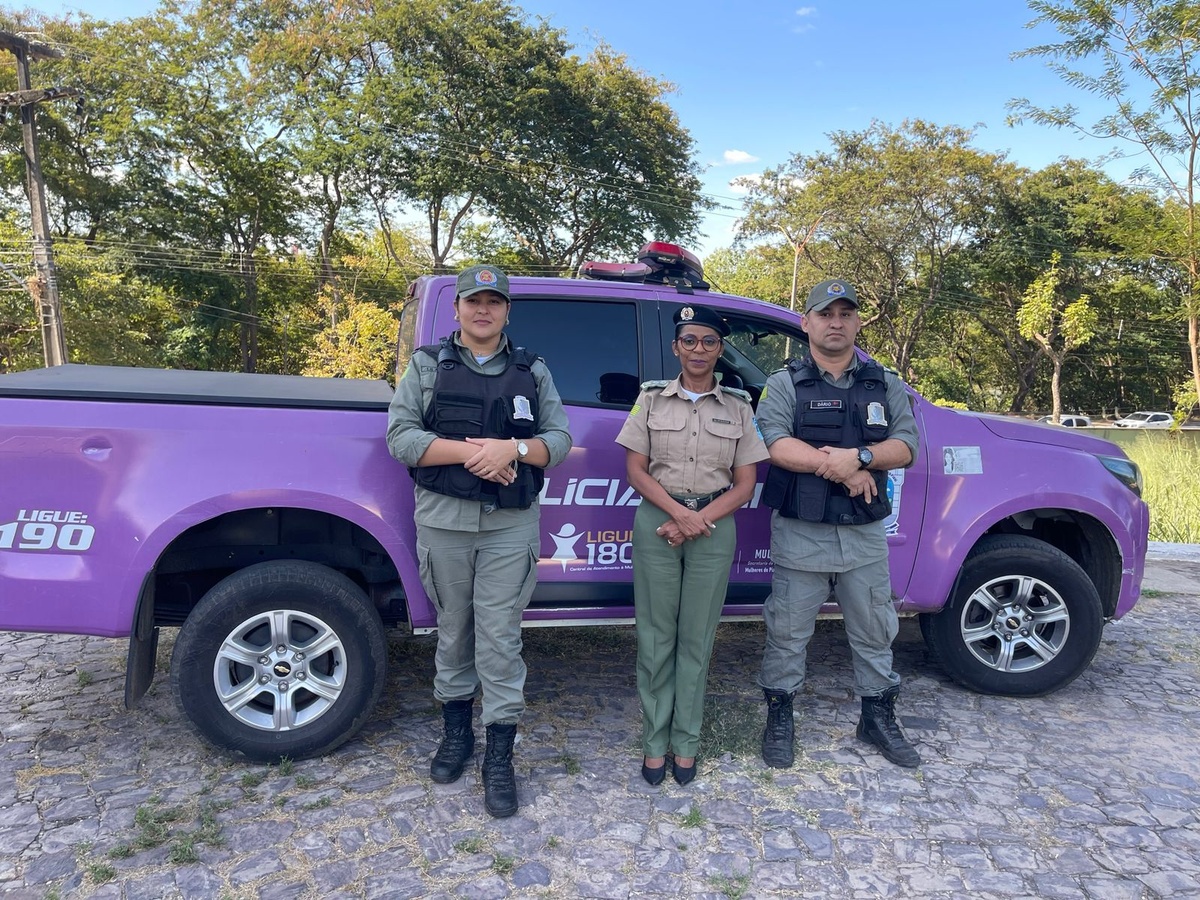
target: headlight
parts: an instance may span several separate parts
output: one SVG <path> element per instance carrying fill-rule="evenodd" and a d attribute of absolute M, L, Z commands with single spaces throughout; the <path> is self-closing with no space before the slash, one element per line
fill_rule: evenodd
<path fill-rule="evenodd" d="M 1103 466 L 1138 496 L 1141 497 L 1143 492 L 1143 482 L 1140 470 L 1136 463 L 1127 458 L 1121 457 L 1097 456 Z"/>

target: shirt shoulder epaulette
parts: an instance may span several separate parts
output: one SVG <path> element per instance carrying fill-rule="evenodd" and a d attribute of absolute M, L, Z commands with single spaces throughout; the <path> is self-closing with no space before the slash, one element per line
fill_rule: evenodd
<path fill-rule="evenodd" d="M 641 390 L 645 391 L 658 389 L 662 389 L 669 385 L 672 381 L 668 380 L 652 380 L 644 382 L 640 385 Z"/>
<path fill-rule="evenodd" d="M 751 395 L 746 391 L 742 389 L 722 385 L 721 390 L 722 392 L 739 398 L 748 403 L 752 402 Z"/>

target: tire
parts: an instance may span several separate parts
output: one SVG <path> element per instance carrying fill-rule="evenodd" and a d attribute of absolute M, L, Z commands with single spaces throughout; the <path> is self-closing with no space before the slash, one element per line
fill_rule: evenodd
<path fill-rule="evenodd" d="M 263 763 L 286 757 L 297 760 L 327 754 L 359 731 L 374 709 L 386 679 L 387 650 L 382 621 L 362 590 L 347 577 L 322 565 L 304 561 L 274 561 L 254 565 L 227 576 L 203 597 L 181 628 L 172 656 L 171 679 L 177 702 L 200 735 L 219 749 Z"/>
<path fill-rule="evenodd" d="M 966 559 L 952 596 L 942 612 L 920 616 L 922 633 L 932 654 L 954 681 L 981 693 L 1015 696 L 1042 696 L 1067 686 L 1087 668 L 1099 646 L 1103 623 L 1102 605 L 1095 587 L 1082 568 L 1062 551 L 1028 536 L 991 535 L 983 537 Z"/>

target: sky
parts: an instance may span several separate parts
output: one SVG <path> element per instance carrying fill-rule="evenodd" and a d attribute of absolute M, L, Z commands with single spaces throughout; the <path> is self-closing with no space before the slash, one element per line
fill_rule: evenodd
<path fill-rule="evenodd" d="M 1057 38 L 1054 29 L 1025 27 L 1035 17 L 1023 0 L 814 0 L 810 3 L 773 0 L 693 0 L 689 3 L 657 4 L 636 0 L 516 0 L 527 13 L 563 30 L 581 56 L 602 41 L 625 56 L 633 67 L 676 86 L 667 99 L 695 141 L 705 194 L 723 206 L 705 217 L 701 245 L 691 248 L 703 256 L 732 242 L 743 193 L 730 182 L 785 163 L 793 155 L 827 150 L 829 132 L 864 130 L 876 119 L 894 127 L 911 118 L 977 129 L 973 146 L 983 151 L 1007 154 L 1010 160 L 1035 170 L 1066 156 L 1094 160 L 1113 148 L 1104 142 L 1030 124 L 1008 127 L 1006 103 L 1021 96 L 1045 107 L 1074 101 L 1097 119 L 1102 108 L 1060 80 L 1040 59 L 1012 60 L 1012 53 Z M 34 0 L 33 7 L 55 14 L 77 9 L 97 18 L 117 19 L 151 12 L 157 4 L 148 0 Z M 1109 164 L 1109 174 L 1122 179 L 1136 162 Z"/>

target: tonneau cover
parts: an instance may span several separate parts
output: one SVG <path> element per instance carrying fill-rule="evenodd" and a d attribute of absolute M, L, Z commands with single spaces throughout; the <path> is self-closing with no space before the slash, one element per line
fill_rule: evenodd
<path fill-rule="evenodd" d="M 383 380 L 352 379 L 69 364 L 0 375 L 0 396 L 100 401 L 120 401 L 247 406 L 386 410 L 393 394 L 392 388 Z"/>

